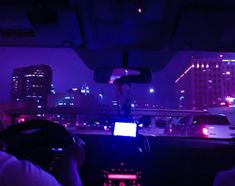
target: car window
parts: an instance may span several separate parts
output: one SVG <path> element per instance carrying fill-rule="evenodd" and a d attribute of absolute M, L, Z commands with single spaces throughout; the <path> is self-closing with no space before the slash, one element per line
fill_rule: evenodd
<path fill-rule="evenodd" d="M 214 125 L 212 124 L 219 125 L 228 125 L 229 123 L 228 119 L 224 116 L 194 116 L 192 122 L 192 124 L 209 124 Z"/>

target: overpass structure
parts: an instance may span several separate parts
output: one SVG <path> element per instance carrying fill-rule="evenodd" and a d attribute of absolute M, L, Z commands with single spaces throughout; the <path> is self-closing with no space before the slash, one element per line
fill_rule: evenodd
<path fill-rule="evenodd" d="M 15 121 L 16 118 L 22 115 L 26 115 L 37 116 L 38 114 L 51 115 L 67 115 L 71 117 L 72 121 L 76 122 L 76 119 L 80 116 L 88 116 L 88 117 L 92 115 L 95 116 L 115 116 L 119 115 L 117 109 L 113 108 L 104 108 L 94 109 L 88 108 L 66 107 L 48 107 L 46 108 L 28 108 L 12 109 L 5 111 L 5 115 L 6 114 L 10 117 L 12 122 L 16 122 Z M 202 110 L 190 110 L 168 109 L 157 109 L 137 108 L 133 108 L 131 114 L 133 116 L 167 116 L 178 117 L 187 115 L 192 114 L 206 114 L 209 112 Z"/>

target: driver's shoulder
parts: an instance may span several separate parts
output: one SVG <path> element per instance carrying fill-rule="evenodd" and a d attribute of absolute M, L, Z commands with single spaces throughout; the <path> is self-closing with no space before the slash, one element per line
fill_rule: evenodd
<path fill-rule="evenodd" d="M 0 185 L 13 185 L 17 186 L 26 185 L 35 185 L 33 186 L 42 185 L 50 185 L 55 186 L 60 185 L 53 176 L 48 173 L 37 166 L 28 161 L 24 160 L 19 160 L 12 156 L 4 152 L 0 151 L 0 181 Z"/>

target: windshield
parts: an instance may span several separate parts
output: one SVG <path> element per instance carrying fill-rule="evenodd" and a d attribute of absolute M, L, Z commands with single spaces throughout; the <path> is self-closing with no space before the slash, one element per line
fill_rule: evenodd
<path fill-rule="evenodd" d="M 183 116 L 204 113 L 202 114 L 212 114 L 208 116 L 193 116 L 193 123 L 204 124 L 229 125 L 228 119 L 233 120 L 231 113 L 233 110 L 233 85 L 235 81 L 235 75 L 232 58 L 227 58 L 225 53 L 223 57 L 217 53 L 180 52 L 173 59 L 161 72 L 153 72 L 152 77 L 152 82 L 148 84 L 134 84 L 122 85 L 122 90 L 117 93 L 117 87 L 113 84 L 103 84 L 94 82 L 92 70 L 88 68 L 78 54 L 71 49 L 25 48 L 1 48 L 0 52 L 2 61 L 8 61 L 2 64 L 1 82 L 4 89 L 1 93 L 1 119 L 4 126 L 34 118 L 41 118 L 51 120 L 60 124 L 73 131 L 91 133 L 112 134 L 114 129 L 114 123 L 123 121 L 137 124 L 139 134 L 144 135 L 167 136 L 186 136 L 187 131 L 186 127 L 180 129 L 181 133 L 177 126 L 188 121 L 181 122 L 188 119 Z M 124 119 L 120 114 L 120 104 L 119 99 L 128 100 L 130 117 Z M 179 60 L 181 63 L 176 70 L 174 67 Z M 218 134 L 209 137 L 221 138 Z M 192 133 L 189 137 L 199 137 Z M 229 138 L 231 131 L 226 131 Z M 220 116 L 223 112 L 224 116 Z"/>
<path fill-rule="evenodd" d="M 74 132 L 90 134 L 105 134 L 112 135 L 115 122 L 125 122 L 137 124 L 138 128 L 137 132 L 142 135 L 149 136 L 166 136 L 203 137 L 196 132 L 192 132 L 189 136 L 188 128 L 182 124 L 189 122 L 190 115 L 203 114 L 199 116 L 194 116 L 192 122 L 200 124 L 227 125 L 232 125 L 233 120 L 233 107 L 235 98 L 233 98 L 235 78 L 235 71 L 232 54 L 220 53 L 190 52 L 179 52 L 164 69 L 158 72 L 152 71 L 152 82 L 147 84 L 125 84 L 117 86 L 115 84 L 103 83 L 96 83 L 93 79 L 93 71 L 87 67 L 79 55 L 71 49 L 41 48 L 18 48 L 2 47 L 0 51 L 2 63 L 1 74 L 1 83 L 4 88 L 0 93 L 1 103 L 1 119 L 3 128 L 16 123 L 35 118 L 51 120 L 66 127 Z M 219 129 L 224 135 L 214 132 L 210 132 L 215 135 L 207 136 L 209 138 L 218 138 L 231 137 L 232 130 Z M 128 110 L 126 117 L 123 117 L 120 103 L 124 104 L 123 108 Z M 176 69 L 175 65 L 181 62 Z"/>

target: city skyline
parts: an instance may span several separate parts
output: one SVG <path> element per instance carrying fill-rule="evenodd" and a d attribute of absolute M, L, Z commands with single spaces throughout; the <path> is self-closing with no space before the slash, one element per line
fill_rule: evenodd
<path fill-rule="evenodd" d="M 100 84 L 93 81 L 93 71 L 89 69 L 77 54 L 71 49 L 65 48 L 67 49 L 37 48 L 15 48 L 5 47 L 0 48 L 1 60 L 4 61 L 0 70 L 1 75 L 0 82 L 5 89 L 6 90 L 0 93 L 0 102 L 5 102 L 10 100 L 10 85 L 12 69 L 23 66 L 42 64 L 46 64 L 52 67 L 53 71 L 53 84 L 56 92 L 66 92 L 69 88 L 80 87 L 86 82 L 89 86 L 92 93 L 99 95 L 102 91 L 103 95 L 103 99 L 104 103 L 111 104 L 112 100 L 116 98 L 115 87 L 109 84 Z M 181 73 L 183 69 L 187 67 L 192 56 L 215 56 L 220 54 L 218 53 L 196 52 L 179 52 L 171 62 L 160 72 L 153 72 L 153 79 L 152 83 L 143 85 L 139 84 L 133 84 L 131 87 L 131 91 L 130 95 L 133 100 L 142 100 L 143 98 L 152 100 L 157 104 L 166 108 L 175 108 L 176 106 L 174 91 L 175 92 L 174 82 L 177 76 Z M 231 58 L 235 55 L 231 53 L 226 53 L 226 57 Z M 154 94 L 149 93 L 150 88 L 154 88 Z M 142 91 L 135 91 L 140 90 Z"/>

